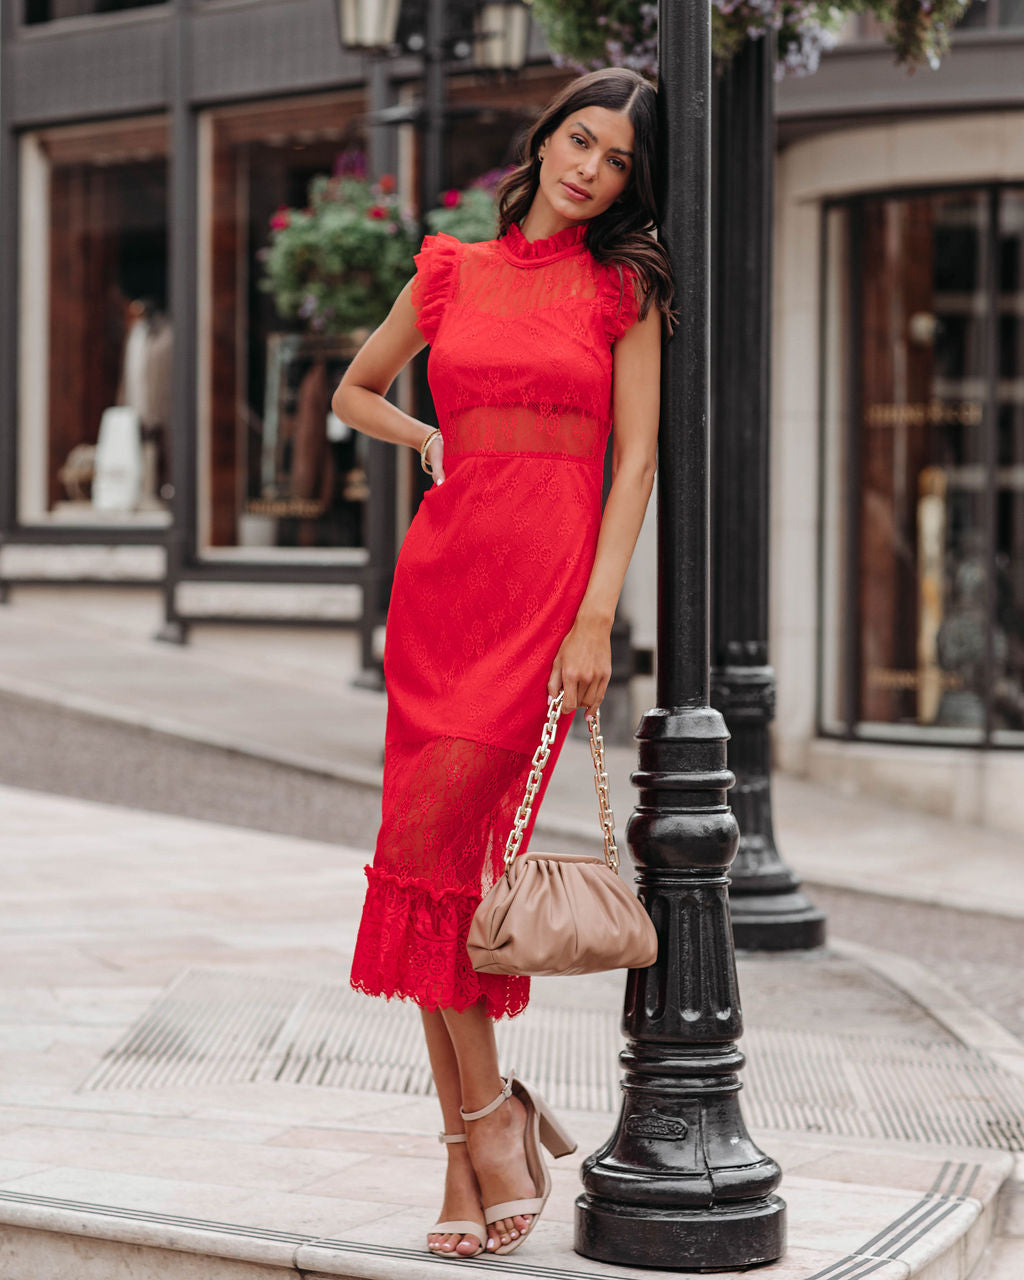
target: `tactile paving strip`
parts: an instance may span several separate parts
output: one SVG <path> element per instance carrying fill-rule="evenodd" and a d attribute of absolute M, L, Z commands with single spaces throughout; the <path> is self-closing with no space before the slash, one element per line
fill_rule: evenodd
<path fill-rule="evenodd" d="M 139 1089 L 232 1082 L 275 1082 L 424 1095 L 432 1089 L 418 1012 L 412 1005 L 368 999 L 342 984 L 308 984 L 207 969 L 187 970 L 106 1054 L 82 1087 L 87 1090 Z M 756 1028 L 744 1034 L 744 1114 L 751 1126 L 860 1137 L 1024 1151 L 1024 1084 L 972 1050 L 954 1044 Z M 533 1006 L 528 1017 L 496 1024 L 501 1060 L 534 1085 L 558 1108 L 615 1111 L 618 1106 L 619 1011 Z"/>

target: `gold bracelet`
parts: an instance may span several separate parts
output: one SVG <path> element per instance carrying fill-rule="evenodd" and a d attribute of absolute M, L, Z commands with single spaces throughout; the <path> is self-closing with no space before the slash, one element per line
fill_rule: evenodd
<path fill-rule="evenodd" d="M 434 428 L 428 435 L 420 448 L 421 466 L 424 472 L 429 475 L 433 474 L 432 466 L 427 462 L 426 453 L 428 448 L 435 438 L 442 435 L 440 429 Z"/>

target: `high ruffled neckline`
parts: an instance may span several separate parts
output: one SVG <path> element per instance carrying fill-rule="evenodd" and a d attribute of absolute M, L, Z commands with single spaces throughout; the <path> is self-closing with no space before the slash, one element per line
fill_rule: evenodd
<path fill-rule="evenodd" d="M 503 237 L 498 241 L 498 245 L 509 260 L 524 265 L 537 265 L 583 249 L 587 226 L 585 222 L 571 225 L 548 237 L 532 241 L 527 240 L 518 224 L 512 223 Z"/>

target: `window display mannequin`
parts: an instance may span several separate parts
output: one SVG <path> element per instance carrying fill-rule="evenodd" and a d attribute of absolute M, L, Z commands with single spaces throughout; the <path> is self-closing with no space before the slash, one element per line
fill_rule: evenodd
<path fill-rule="evenodd" d="M 139 503 L 140 508 L 160 508 L 169 480 L 169 427 L 171 406 L 172 332 L 170 321 L 153 298 L 139 298 L 129 304 L 119 404 L 132 408 L 138 414 L 142 444 L 143 464 Z"/>

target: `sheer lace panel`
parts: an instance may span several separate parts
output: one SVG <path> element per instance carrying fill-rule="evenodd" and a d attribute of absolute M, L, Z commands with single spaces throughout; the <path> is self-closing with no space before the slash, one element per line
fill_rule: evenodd
<path fill-rule="evenodd" d="M 388 742 L 384 786 L 387 803 L 372 867 L 367 867 L 368 891 L 353 962 L 351 984 L 370 994 L 409 998 L 424 1008 L 466 1008 L 483 998 L 490 1017 L 512 1016 L 527 1006 L 529 980 L 476 974 L 469 962 L 465 941 L 475 907 L 502 870 L 505 843 L 521 798 L 530 763 L 529 756 L 454 737 L 417 743 Z"/>
<path fill-rule="evenodd" d="M 601 290 L 602 270 L 590 256 L 583 253 L 559 259 L 546 265 L 543 270 L 519 269 L 492 254 L 488 255 L 488 270 L 480 271 L 481 246 L 467 246 L 467 250 L 457 268 L 457 280 L 452 296 L 461 304 L 489 316 L 521 318 L 540 309 L 554 307 L 578 314 L 587 310 L 586 304 L 598 301 Z"/>
<path fill-rule="evenodd" d="M 479 406 L 453 411 L 445 422 L 445 455 L 481 452 L 536 453 L 566 458 L 577 458 L 601 464 L 607 435 L 607 423 L 583 410 L 567 411 L 554 400 L 548 399 L 529 406 Z"/>

